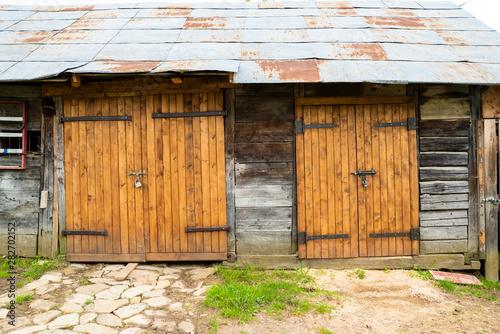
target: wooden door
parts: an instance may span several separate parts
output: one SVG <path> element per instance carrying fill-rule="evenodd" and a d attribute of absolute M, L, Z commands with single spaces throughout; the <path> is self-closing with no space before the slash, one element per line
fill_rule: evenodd
<path fill-rule="evenodd" d="M 222 93 L 203 93 L 197 94 L 148 95 L 139 97 L 64 99 L 64 123 L 66 210 L 67 258 L 71 261 L 124 261 L 223 260 L 227 257 L 224 136 L 223 102 Z M 139 173 L 140 187 L 135 186 L 137 175 L 132 173 Z M 161 116 L 166 113 L 171 114 L 167 119 Z"/>
<path fill-rule="evenodd" d="M 409 98 L 334 98 L 322 99 L 297 99 L 296 109 L 297 209 L 299 240 L 299 258 L 343 258 L 363 256 L 389 256 L 418 254 L 418 241 L 410 238 L 411 229 L 418 228 L 418 186 L 416 156 L 416 130 L 409 130 L 408 124 L 415 117 L 414 108 Z M 365 186 L 361 175 L 352 175 L 357 172 L 364 174 Z"/>

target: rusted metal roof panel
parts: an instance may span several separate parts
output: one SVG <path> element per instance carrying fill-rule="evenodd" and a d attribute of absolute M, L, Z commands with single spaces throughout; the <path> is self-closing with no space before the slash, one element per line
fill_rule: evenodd
<path fill-rule="evenodd" d="M 97 61 L 162 61 L 166 59 L 169 52 L 172 48 L 173 44 L 169 43 L 164 43 L 162 44 L 127 44 L 125 48 L 124 46 L 119 44 L 107 44 L 95 57 L 96 62 Z"/>
<path fill-rule="evenodd" d="M 21 81 L 41 79 L 54 77 L 68 69 L 80 66 L 86 64 L 83 62 L 27 62 L 17 63 L 2 73 L 0 75 L 0 81 L 8 82 L 11 81 Z"/>
<path fill-rule="evenodd" d="M 454 31 L 448 31 L 444 30 L 435 32 L 443 39 L 445 43 L 449 44 L 464 45 L 500 45 L 500 34 L 495 31 L 465 31 L 458 33 Z"/>
<path fill-rule="evenodd" d="M 258 4 L 258 8 L 261 9 L 269 9 L 284 8 L 284 4 L 281 2 L 273 1 L 271 2 L 259 2 Z"/>
<path fill-rule="evenodd" d="M 415 1 L 409 1 L 389 0 L 383 0 L 384 4 L 389 8 L 394 8 L 413 9 L 421 9 L 422 7 Z"/>
<path fill-rule="evenodd" d="M 311 48 L 314 50 L 315 58 L 322 59 L 332 59 L 359 60 L 363 59 L 370 60 L 387 60 L 388 58 L 384 49 L 379 44 L 373 43 L 311 43 Z"/>
<path fill-rule="evenodd" d="M 0 19 L 0 29 L 3 29 L 1 30 L 8 28 L 17 23 L 19 22 L 17 21 L 1 21 Z"/>
<path fill-rule="evenodd" d="M 371 9 L 363 8 L 358 8 L 354 10 L 356 11 L 356 13 L 360 16 L 369 16 L 392 17 L 414 17 L 418 16 L 411 10 L 407 9 L 401 9 L 379 8 L 369 8 Z"/>
<path fill-rule="evenodd" d="M 427 9 L 456 9 L 460 8 L 459 6 L 450 1 L 418 1 L 419 4 L 422 8 Z"/>
<path fill-rule="evenodd" d="M 500 46 L 449 46 L 450 50 L 456 54 L 461 55 L 459 56 L 468 62 L 483 63 L 496 64 L 500 63 Z"/>
<path fill-rule="evenodd" d="M 267 29 L 302 29 L 307 28 L 303 17 L 247 17 L 245 24 L 245 29 Z"/>
<path fill-rule="evenodd" d="M 17 63 L 15 62 L 0 62 L 0 73 L 4 72 L 6 70 L 15 64 Z"/>
<path fill-rule="evenodd" d="M 289 17 L 312 16 L 318 16 L 325 15 L 319 9 L 315 8 L 306 8 L 302 9 L 266 9 L 264 10 L 260 9 L 252 10 L 248 10 L 248 14 L 247 17 Z"/>
<path fill-rule="evenodd" d="M 246 43 L 265 43 L 288 42 L 308 42 L 309 40 L 308 34 L 305 29 L 283 30 L 266 30 L 248 29 L 244 31 L 243 42 Z"/>
<path fill-rule="evenodd" d="M 187 17 L 191 14 L 191 9 L 141 9 L 135 16 L 135 18 L 158 18 L 179 17 Z"/>
<path fill-rule="evenodd" d="M 187 60 L 185 61 L 167 61 L 162 63 L 152 71 L 153 73 L 168 72 L 184 72 L 201 71 L 213 71 L 226 72 L 237 73 L 240 61 L 230 60 Z"/>
<path fill-rule="evenodd" d="M 295 61 L 241 61 L 237 74 L 236 72 L 233 79 L 235 83 L 281 83 L 320 82 L 321 80 L 316 63 L 316 60 L 299 60 Z"/>
<path fill-rule="evenodd" d="M 377 39 L 370 29 L 307 29 L 306 31 L 310 41 L 313 42 L 329 42 L 352 43 L 375 42 L 378 40 Z"/>
<path fill-rule="evenodd" d="M 284 8 L 317 8 L 317 6 L 315 2 L 311 1 L 283 1 Z"/>
<path fill-rule="evenodd" d="M 23 59 L 40 46 L 41 45 L 35 44 L 27 44 L 19 45 L 3 45 L 0 49 L 0 61 L 19 61 Z"/>
<path fill-rule="evenodd" d="M 113 44 L 149 44 L 168 43 L 172 43 L 176 42 L 179 36 L 180 30 L 151 30 L 147 31 L 141 30 L 122 30 L 116 34 L 116 36 L 108 43 Z"/>
<path fill-rule="evenodd" d="M 331 1 L 318 1 L 317 3 L 317 7 L 320 8 L 352 8 L 351 4 L 346 0 L 335 0 Z"/>
<path fill-rule="evenodd" d="M 388 58 L 394 61 L 402 60 L 411 61 L 447 62 L 458 62 L 466 60 L 461 55 L 456 53 L 450 46 L 440 45 L 407 44 L 387 43 L 383 43 L 383 48 L 386 50 Z"/>
<path fill-rule="evenodd" d="M 139 19 L 132 19 L 122 28 L 128 30 L 128 29 L 139 30 L 158 30 L 177 29 L 181 29 L 184 25 L 186 18 L 145 18 Z"/>
<path fill-rule="evenodd" d="M 428 28 L 435 30 L 452 30 L 459 31 L 468 30 L 473 31 L 477 30 L 482 31 L 489 31 L 494 30 L 485 24 L 478 20 L 473 18 L 421 18 Z"/>
<path fill-rule="evenodd" d="M 35 13 L 28 18 L 28 20 L 63 20 L 78 19 L 87 13 L 89 12 L 87 11 L 65 11 L 61 12 L 39 12 Z"/>
<path fill-rule="evenodd" d="M 231 10 L 219 9 L 194 9 L 189 16 L 189 17 L 196 18 L 219 17 L 229 18 L 232 17 L 243 17 L 243 18 L 247 17 L 247 12 L 249 12 L 245 9 L 235 9 Z"/>
<path fill-rule="evenodd" d="M 402 71 L 409 82 L 416 83 L 433 83 L 450 84 L 454 83 L 467 84 L 484 84 L 489 81 L 484 75 L 471 64 L 458 62 L 456 63 L 432 62 L 413 62 L 403 61 L 395 63 L 398 68 Z"/>
<path fill-rule="evenodd" d="M 146 73 L 150 72 L 160 64 L 160 62 L 154 62 L 148 61 L 142 62 L 138 61 L 114 62 L 109 61 L 107 62 L 94 61 L 96 62 L 91 62 L 83 66 L 68 71 L 66 72 L 73 73 Z"/>
<path fill-rule="evenodd" d="M 307 16 L 303 18 L 308 29 L 325 28 L 367 28 L 368 25 L 363 18 L 359 17 L 342 16 L 338 17 L 323 17 Z"/>
<path fill-rule="evenodd" d="M 369 30 L 375 37 L 377 42 L 397 43 L 414 44 L 446 44 L 443 39 L 435 31 L 431 30 L 419 30 L 397 29 L 371 29 Z"/>
<path fill-rule="evenodd" d="M 103 4 L 99 4 L 95 5 L 95 10 L 105 10 L 124 9 L 132 9 L 136 7 L 137 5 L 137 3 L 123 3 L 119 4 L 107 3 L 109 4 L 104 3 Z"/>
<path fill-rule="evenodd" d="M 91 61 L 104 45 L 100 44 L 62 44 L 58 45 L 54 44 L 55 45 L 42 45 L 23 60 L 23 61 L 37 62 L 35 61 L 44 62 L 44 61 L 51 62 L 84 62 Z"/>
<path fill-rule="evenodd" d="M 193 30 L 189 29 L 190 30 L 185 29 L 180 31 L 180 35 L 177 42 L 189 43 L 212 42 L 241 42 L 243 35 L 243 29 L 234 30 L 212 29 Z"/>
<path fill-rule="evenodd" d="M 135 16 L 139 10 L 135 9 L 111 9 L 107 10 L 95 10 L 91 11 L 81 17 L 88 19 L 92 19 L 113 18 L 131 18 Z"/>
<path fill-rule="evenodd" d="M 382 8 L 386 7 L 382 1 L 378 0 L 349 0 L 350 4 L 355 8 Z"/>
<path fill-rule="evenodd" d="M 21 21 L 7 28 L 7 30 L 28 31 L 40 31 L 57 30 L 61 30 L 67 27 L 75 22 L 75 20 L 36 20 L 38 21 L 32 20 L 34 21 Z"/>
<path fill-rule="evenodd" d="M 231 60 L 229 59 L 237 60 L 241 59 L 241 44 L 237 43 L 185 43 L 181 44 L 176 42 L 170 51 L 166 60 Z"/>
<path fill-rule="evenodd" d="M 421 18 L 407 17 L 365 17 L 364 19 L 367 25 L 373 28 L 389 28 L 412 29 L 428 29 L 428 27 Z"/>
<path fill-rule="evenodd" d="M 31 16 L 36 13 L 33 11 L 7 11 L 1 10 L 0 13 L 0 19 L 1 21 L 6 20 L 23 20 Z"/>
<path fill-rule="evenodd" d="M 0 31 L 0 41 L 5 44 L 39 44 L 43 43 L 59 31 Z"/>
<path fill-rule="evenodd" d="M 322 8 L 320 9 L 319 10 L 319 14 L 322 16 L 358 16 L 355 9 L 353 8 Z"/>
<path fill-rule="evenodd" d="M 74 29 L 77 30 L 121 30 L 128 21 L 129 23 L 129 19 L 80 19 L 76 21 L 65 29 L 68 30 Z"/>
<path fill-rule="evenodd" d="M 419 17 L 430 18 L 434 17 L 436 18 L 443 17 L 456 18 L 473 17 L 471 14 L 464 10 L 414 10 L 414 13 Z"/>
<path fill-rule="evenodd" d="M 245 18 L 215 18 L 209 17 L 207 18 L 187 18 L 187 19 L 183 27 L 185 29 L 243 29 L 245 26 Z"/>
<path fill-rule="evenodd" d="M 118 30 L 64 30 L 49 39 L 45 44 L 88 44 L 86 43 L 95 44 L 105 44 L 109 42 L 118 32 Z"/>
<path fill-rule="evenodd" d="M 470 64 L 477 70 L 487 79 L 485 83 L 489 84 L 490 85 L 496 84 L 500 84 L 500 64 Z"/>
<path fill-rule="evenodd" d="M 407 78 L 393 62 L 383 61 L 366 61 L 344 60 L 317 60 L 320 76 L 324 82 L 361 82 L 384 83 L 408 83 Z"/>
<path fill-rule="evenodd" d="M 209 1 L 211 2 L 190 2 L 187 4 L 193 8 L 198 8 L 221 9 L 227 9 L 248 8 L 257 8 L 259 3 L 255 2 L 213 2 Z"/>
<path fill-rule="evenodd" d="M 303 59 L 311 59 L 315 57 L 315 51 L 313 51 L 314 46 L 308 43 L 244 43 L 242 46 L 242 60 L 280 60 Z"/>

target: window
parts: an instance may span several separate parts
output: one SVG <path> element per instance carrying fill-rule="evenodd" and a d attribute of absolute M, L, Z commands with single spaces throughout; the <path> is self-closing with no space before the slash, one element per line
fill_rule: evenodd
<path fill-rule="evenodd" d="M 28 143 L 27 118 L 27 103 L 23 101 L 0 101 L 0 169 L 26 169 L 26 155 Z"/>

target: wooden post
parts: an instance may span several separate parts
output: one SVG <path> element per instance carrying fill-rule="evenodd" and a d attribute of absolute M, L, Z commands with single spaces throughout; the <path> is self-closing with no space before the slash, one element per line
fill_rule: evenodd
<path fill-rule="evenodd" d="M 484 162 L 484 192 L 485 198 L 491 198 L 498 199 L 497 187 L 498 183 L 497 152 L 499 142 L 497 135 L 497 119 L 488 119 L 484 121 L 484 144 L 483 148 Z M 486 246 L 485 251 L 486 255 L 485 266 L 485 277 L 490 280 L 495 281 L 499 281 L 498 244 L 498 206 L 490 203 L 485 203 L 485 224 Z"/>
<path fill-rule="evenodd" d="M 230 226 L 230 230 L 227 235 L 228 239 L 228 252 L 232 253 L 236 253 L 236 243 L 235 232 L 236 222 L 235 195 L 235 167 L 234 144 L 235 122 L 235 89 L 225 89 L 225 107 L 227 111 L 227 115 L 225 119 L 225 143 L 226 175 L 226 201 L 227 221 L 227 225 Z"/>
<path fill-rule="evenodd" d="M 64 158 L 63 135 L 63 123 L 59 122 L 59 118 L 63 116 L 63 99 L 60 97 L 55 98 L 56 118 L 54 126 L 55 126 L 56 168 L 56 178 L 54 181 L 56 185 L 57 193 L 57 220 L 58 228 L 56 232 L 55 237 L 59 236 L 59 231 L 66 229 L 66 217 L 65 194 L 65 181 Z M 67 254 L 66 241 L 66 237 L 61 236 L 59 242 L 60 254 Z"/>
<path fill-rule="evenodd" d="M 480 115 L 481 104 L 479 88 L 476 86 L 470 86 L 471 106 L 471 122 L 469 138 L 469 157 L 468 161 L 469 177 L 469 209 L 468 232 L 468 250 L 469 260 L 479 260 L 479 237 L 478 214 L 479 209 L 478 182 L 477 140 L 477 128 L 475 125 Z"/>
<path fill-rule="evenodd" d="M 484 120 L 477 120 L 477 151 L 478 173 L 478 204 L 479 208 L 478 213 L 478 223 L 479 245 L 478 253 L 480 261 L 485 259 L 485 205 L 484 198 L 485 200 L 484 191 L 484 156 L 483 152 L 484 138 Z"/>

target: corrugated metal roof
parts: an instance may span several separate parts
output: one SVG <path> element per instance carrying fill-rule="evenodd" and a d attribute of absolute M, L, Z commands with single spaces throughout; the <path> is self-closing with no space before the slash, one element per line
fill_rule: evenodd
<path fill-rule="evenodd" d="M 0 81 L 32 80 L 56 76 L 62 73 L 148 73 L 210 71 L 235 73 L 233 81 L 243 83 L 270 82 L 360 82 L 393 83 L 424 82 L 431 83 L 500 84 L 500 35 L 495 31 L 449 1 L 347 0 L 332 0 L 323 2 L 305 1 L 166 3 L 152 3 L 109 4 L 81 6 L 0 6 Z"/>

